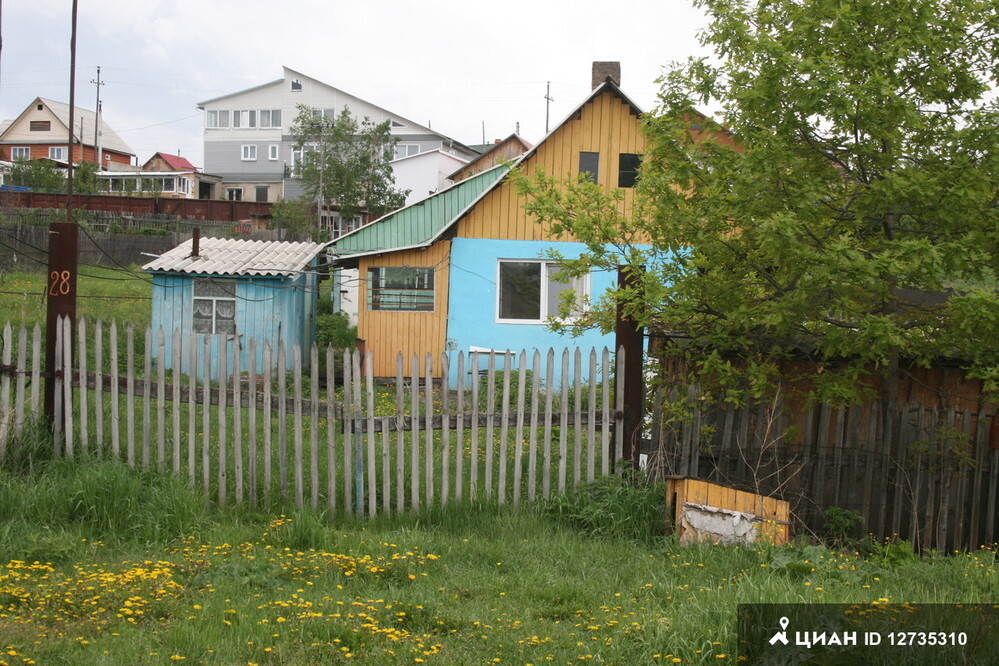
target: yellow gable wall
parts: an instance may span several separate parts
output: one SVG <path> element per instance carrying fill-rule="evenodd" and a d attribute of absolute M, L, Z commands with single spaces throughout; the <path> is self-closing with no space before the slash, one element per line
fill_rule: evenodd
<path fill-rule="evenodd" d="M 440 355 L 445 349 L 448 295 L 450 241 L 441 241 L 424 250 L 413 250 L 363 258 L 359 262 L 359 307 L 358 336 L 365 340 L 365 348 L 372 352 L 373 372 L 374 377 L 396 377 L 397 353 L 403 353 L 405 374 L 409 376 L 413 354 L 418 355 L 421 376 L 424 372 L 426 353 L 433 355 L 433 374 L 440 377 Z M 367 310 L 367 281 L 368 267 L 405 267 L 434 267 L 435 307 L 433 312 L 402 312 Z"/>
<path fill-rule="evenodd" d="M 632 108 L 614 94 L 606 92 L 582 107 L 578 113 L 553 132 L 522 165 L 523 172 L 530 178 L 540 168 L 557 180 L 574 179 L 579 176 L 579 152 L 599 152 L 598 182 L 608 189 L 617 188 L 619 155 L 623 153 L 643 154 L 645 144 L 640 125 L 640 119 L 632 113 Z M 551 237 L 544 227 L 528 216 L 523 207 L 525 201 L 517 195 L 516 187 L 506 180 L 491 192 L 459 223 L 458 236 L 469 238 L 492 238 L 522 240 L 544 240 L 573 241 L 573 237 L 567 235 Z M 630 208 L 634 193 L 632 189 L 625 189 L 624 206 Z"/>

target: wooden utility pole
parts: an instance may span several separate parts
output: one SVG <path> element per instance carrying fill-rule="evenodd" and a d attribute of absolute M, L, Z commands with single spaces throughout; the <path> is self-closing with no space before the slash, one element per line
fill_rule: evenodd
<path fill-rule="evenodd" d="M 55 366 L 57 329 L 60 318 L 67 318 L 74 323 L 76 319 L 77 271 L 78 249 L 78 228 L 73 219 L 73 185 L 75 86 L 76 52 L 76 33 L 78 0 L 72 0 L 72 16 L 70 74 L 66 216 L 66 222 L 51 222 L 49 226 L 46 334 L 46 378 L 44 396 L 44 408 L 47 421 L 54 426 L 55 387 L 58 370 Z"/>
<path fill-rule="evenodd" d="M 624 382 L 624 410 L 622 424 L 624 428 L 622 462 L 629 462 L 634 470 L 638 468 L 640 444 L 644 411 L 644 384 L 643 380 L 644 358 L 644 329 L 633 320 L 624 316 L 624 305 L 618 301 L 615 328 L 615 348 L 625 350 L 625 368 L 623 376 L 618 376 L 616 380 Z M 640 267 L 618 266 L 618 285 L 624 288 L 637 286 L 637 277 L 634 271 L 641 271 Z"/>

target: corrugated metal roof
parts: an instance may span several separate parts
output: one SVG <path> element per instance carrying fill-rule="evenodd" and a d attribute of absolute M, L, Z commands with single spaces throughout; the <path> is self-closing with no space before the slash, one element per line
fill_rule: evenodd
<path fill-rule="evenodd" d="M 288 242 L 204 237 L 200 239 L 198 257 L 191 256 L 192 240 L 186 241 L 143 266 L 145 271 L 176 272 L 194 274 L 276 276 L 290 276 L 302 271 L 323 248 L 324 244 L 307 242 Z"/>
<path fill-rule="evenodd" d="M 508 172 L 509 166 L 501 165 L 476 175 L 418 202 L 387 215 L 331 242 L 327 245 L 334 253 L 344 256 L 373 253 L 429 244 L 460 215 Z"/>

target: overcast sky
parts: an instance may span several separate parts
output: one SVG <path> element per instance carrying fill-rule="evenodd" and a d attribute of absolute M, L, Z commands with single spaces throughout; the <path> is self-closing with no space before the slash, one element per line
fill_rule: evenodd
<path fill-rule="evenodd" d="M 534 143 L 545 134 L 546 82 L 551 83 L 550 125 L 556 125 L 589 94 L 591 61 L 616 60 L 622 63 L 622 89 L 644 110 L 654 109 L 662 65 L 703 53 L 695 38 L 705 19 L 687 0 L 502 0 L 496 1 L 394 0 L 345 2 L 314 0 L 82 0 L 78 2 L 76 106 L 92 110 L 95 106 L 97 66 L 101 66 L 103 118 L 136 153 L 140 164 L 157 151 L 180 154 L 202 167 L 202 115 L 196 103 L 279 79 L 284 65 L 467 144 L 486 141 L 504 137 L 516 130 Z M 36 96 L 69 103 L 71 0 L 0 0 L 2 43 L 0 54 L 0 119 L 13 120 Z"/>

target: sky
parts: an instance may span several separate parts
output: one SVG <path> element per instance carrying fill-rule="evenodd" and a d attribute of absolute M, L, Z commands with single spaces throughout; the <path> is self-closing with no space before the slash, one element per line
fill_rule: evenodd
<path fill-rule="evenodd" d="M 689 0 L 501 0 L 497 2 L 428 0 L 326 0 L 78 0 L 75 106 L 93 110 L 98 98 L 97 73 L 100 66 L 100 94 L 105 122 L 132 148 L 140 164 L 157 152 L 178 154 L 203 167 L 203 113 L 196 108 L 199 102 L 277 80 L 286 66 L 469 145 L 504 138 L 516 130 L 532 143 L 545 135 L 546 103 L 550 128 L 565 118 L 589 93 L 592 61 L 621 61 L 623 91 L 644 111 L 655 109 L 662 67 L 704 53 L 696 37 L 707 21 Z M 0 120 L 14 120 L 37 96 L 68 104 L 72 0 L 0 0 Z"/>

